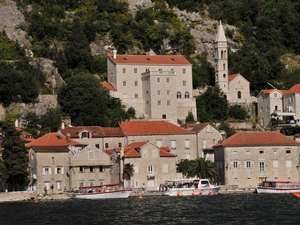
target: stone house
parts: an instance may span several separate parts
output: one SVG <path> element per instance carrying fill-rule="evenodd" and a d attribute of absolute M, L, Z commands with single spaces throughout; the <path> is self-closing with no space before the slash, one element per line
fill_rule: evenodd
<path fill-rule="evenodd" d="M 70 161 L 69 168 L 70 185 L 72 188 L 76 187 L 91 186 L 107 184 L 111 184 L 111 177 L 112 169 L 111 160 L 108 154 L 101 150 L 97 148 L 93 145 L 89 144 L 89 145 L 82 149 L 78 150 L 69 151 L 69 157 Z"/>
<path fill-rule="evenodd" d="M 295 126 L 299 124 L 300 112 L 300 84 L 296 84 L 289 90 L 280 90 L 276 89 L 262 90 L 257 97 L 258 99 L 258 114 L 260 118 L 258 123 L 264 128 L 268 128 L 272 127 L 272 125 L 281 127 L 284 126 Z M 275 119 L 272 124 L 271 119 Z"/>
<path fill-rule="evenodd" d="M 182 159 L 195 159 L 199 157 L 197 147 L 197 141 L 195 132 L 190 131 L 164 121 L 131 121 L 129 122 L 123 122 L 119 124 L 121 129 L 124 134 L 125 138 L 125 145 L 135 142 L 150 142 L 154 144 L 159 147 L 166 146 L 170 148 L 172 154 L 177 155 L 177 161 L 180 161 Z"/>
<path fill-rule="evenodd" d="M 262 132 L 246 133 L 240 132 L 213 146 L 215 156 L 215 164 L 219 171 L 221 183 L 228 188 L 254 188 L 264 180 L 287 181 L 299 181 L 299 143 L 288 137 L 278 132 L 268 132 Z"/>
<path fill-rule="evenodd" d="M 184 56 L 176 55 L 117 55 L 117 51 L 113 50 L 113 55 L 108 55 L 107 65 L 108 77 L 108 84 L 102 82 L 102 85 L 110 90 L 110 94 L 122 100 L 122 103 L 128 107 L 134 107 L 136 111 L 136 116 L 141 118 L 153 120 L 165 120 L 175 124 L 179 121 L 184 121 L 189 112 L 192 112 L 195 117 L 197 116 L 196 109 L 196 102 L 192 95 L 192 65 Z"/>
<path fill-rule="evenodd" d="M 36 191 L 37 194 L 44 193 L 44 187 L 46 187 L 47 191 L 51 193 L 60 193 L 65 189 L 70 190 L 69 173 L 68 175 L 70 161 L 69 156 L 69 151 L 71 150 L 75 151 L 81 149 L 83 145 L 75 141 L 70 139 L 70 136 L 64 136 L 58 133 L 49 133 L 25 145 L 30 148 L 28 153 L 29 159 L 30 180 L 29 186 L 31 190 Z M 53 185 L 53 189 L 50 189 L 52 185 Z"/>
<path fill-rule="evenodd" d="M 112 156 L 113 167 L 118 169 L 117 174 L 119 175 L 115 181 L 116 182 L 124 182 L 124 187 L 141 188 L 144 183 L 147 190 L 159 190 L 159 185 L 163 183 L 165 180 L 172 179 L 176 178 L 176 155 L 171 153 L 169 147 L 160 147 L 150 142 L 134 142 L 123 148 L 114 148 Z M 134 172 L 130 178 L 124 177 L 123 170 L 126 163 L 134 164 Z"/>
<path fill-rule="evenodd" d="M 65 137 L 68 133 L 73 141 L 74 140 L 80 143 L 85 145 L 89 145 L 90 144 L 103 151 L 105 150 L 112 149 L 116 147 L 123 147 L 125 143 L 124 142 L 124 135 L 122 131 L 119 127 L 115 128 L 111 127 L 89 126 L 65 126 L 63 122 L 62 125 L 58 130 L 58 133 L 65 135 Z"/>
<path fill-rule="evenodd" d="M 220 131 L 213 126 L 208 122 L 204 123 L 201 123 L 197 122 L 191 131 L 196 133 L 197 143 L 197 147 L 198 151 L 197 155 L 201 157 L 205 158 L 213 162 L 214 162 L 214 153 L 213 146 L 218 143 L 222 139 L 222 135 Z"/>

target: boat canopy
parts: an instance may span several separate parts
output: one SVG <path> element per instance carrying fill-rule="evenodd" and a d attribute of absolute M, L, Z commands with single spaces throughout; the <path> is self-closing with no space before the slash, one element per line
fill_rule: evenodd
<path fill-rule="evenodd" d="M 279 112 L 277 113 L 273 113 L 269 115 L 272 116 L 290 116 L 294 117 L 295 120 L 297 120 L 297 117 L 295 113 L 285 112 Z"/>
<path fill-rule="evenodd" d="M 123 184 L 120 183 L 117 183 L 113 184 L 108 184 L 104 185 L 92 186 L 79 187 L 79 189 L 92 188 L 109 187 L 107 186 L 119 186 Z"/>

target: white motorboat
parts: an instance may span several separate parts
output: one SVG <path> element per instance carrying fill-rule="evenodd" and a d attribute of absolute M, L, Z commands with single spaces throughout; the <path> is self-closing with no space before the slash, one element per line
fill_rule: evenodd
<path fill-rule="evenodd" d="M 163 195 L 172 196 L 177 196 L 198 195 L 208 195 L 217 194 L 221 186 L 217 186 L 210 184 L 209 180 L 207 179 L 198 179 L 195 178 L 191 179 L 187 179 L 169 180 L 165 181 L 165 187 L 167 187 L 167 191 L 163 193 Z"/>
<path fill-rule="evenodd" d="M 263 193 L 300 193 L 300 182 L 298 181 L 264 181 L 262 184 L 262 185 L 257 186 L 257 192 L 258 194 Z"/>
<path fill-rule="evenodd" d="M 128 189 L 122 189 L 121 187 L 121 183 L 118 183 L 114 184 L 109 184 L 105 185 L 93 186 L 79 187 L 79 192 L 75 194 L 75 199 L 103 199 L 122 198 L 128 198 L 132 190 Z"/>

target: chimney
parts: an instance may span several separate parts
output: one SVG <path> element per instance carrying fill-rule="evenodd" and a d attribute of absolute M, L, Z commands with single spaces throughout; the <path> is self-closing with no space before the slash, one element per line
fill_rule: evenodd
<path fill-rule="evenodd" d="M 117 50 L 113 50 L 113 59 L 116 59 L 117 57 Z"/>
<path fill-rule="evenodd" d="M 221 140 L 224 141 L 226 140 L 226 132 L 225 131 L 221 131 Z"/>
<path fill-rule="evenodd" d="M 276 131 L 279 133 L 280 133 L 281 127 L 276 127 Z"/>
<path fill-rule="evenodd" d="M 67 142 L 71 142 L 70 135 L 71 134 L 67 133 L 66 138 Z"/>
<path fill-rule="evenodd" d="M 65 130 L 65 125 L 63 121 L 61 124 L 62 131 L 64 128 Z"/>
<path fill-rule="evenodd" d="M 124 155 L 124 148 L 121 148 L 120 151 L 120 159 L 122 159 Z"/>
<path fill-rule="evenodd" d="M 270 132 L 271 130 L 271 128 L 265 128 L 265 132 Z"/>

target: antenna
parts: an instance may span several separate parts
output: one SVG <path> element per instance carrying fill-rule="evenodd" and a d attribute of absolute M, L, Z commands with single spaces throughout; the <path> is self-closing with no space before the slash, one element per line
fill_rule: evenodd
<path fill-rule="evenodd" d="M 273 85 L 268 82 L 266 83 L 272 87 L 272 88 L 277 89 L 277 88 L 273 86 Z"/>

